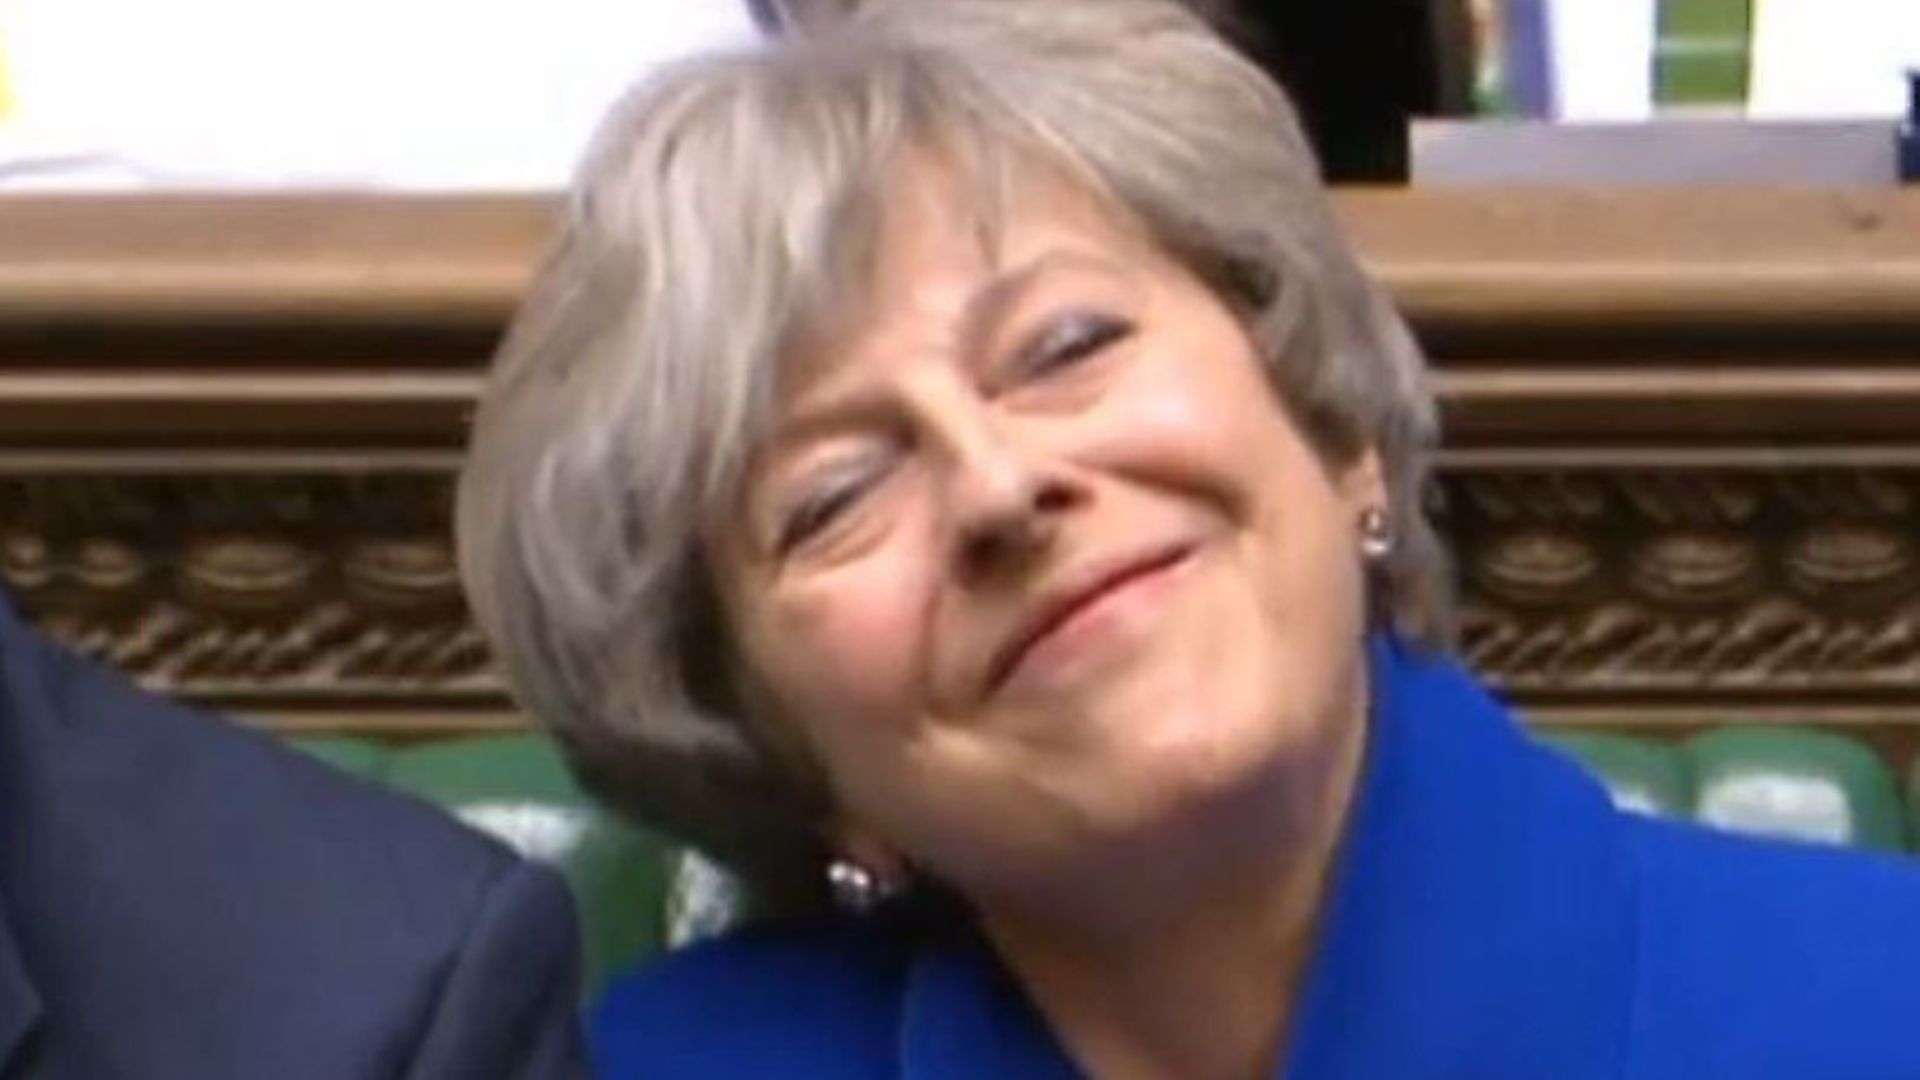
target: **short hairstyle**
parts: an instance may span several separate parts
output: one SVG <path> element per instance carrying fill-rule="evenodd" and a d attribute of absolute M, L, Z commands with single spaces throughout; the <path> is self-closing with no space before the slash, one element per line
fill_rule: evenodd
<path fill-rule="evenodd" d="M 824 793 L 817 768 L 792 759 L 754 718 L 698 546 L 702 525 L 726 505 L 765 416 L 777 363 L 811 316 L 866 284 L 857 273 L 887 183 L 905 153 L 928 145 L 953 150 L 984 209 L 994 200 L 992 163 L 1039 166 L 1079 183 L 1204 280 L 1241 316 L 1278 397 L 1324 460 L 1336 465 L 1374 447 L 1385 470 L 1396 547 L 1370 583 L 1374 617 L 1427 644 L 1445 645 L 1449 624 L 1447 568 L 1420 505 L 1437 424 L 1418 349 L 1383 291 L 1362 271 L 1335 222 L 1311 151 L 1283 94 L 1194 15 L 1162 0 L 878 0 L 818 32 L 685 62 L 647 78 L 611 110 L 581 168 L 557 239 L 503 342 L 476 419 L 456 511 L 462 573 L 475 612 L 521 701 L 558 736 L 584 783 L 621 809 L 717 856 L 761 880 L 817 869 Z"/>

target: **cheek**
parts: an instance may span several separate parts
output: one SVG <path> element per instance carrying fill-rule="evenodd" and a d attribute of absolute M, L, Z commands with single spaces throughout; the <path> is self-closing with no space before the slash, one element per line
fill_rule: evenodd
<path fill-rule="evenodd" d="M 1216 372 L 1157 366 L 1140 374 L 1124 392 L 1113 396 L 1097 418 L 1099 445 L 1088 448 L 1094 456 L 1115 466 L 1233 504 L 1243 503 L 1252 470 L 1258 460 L 1248 449 L 1272 440 L 1271 426 L 1279 422 L 1278 410 L 1267 404 L 1264 384 L 1244 387 L 1224 385 Z"/>
<path fill-rule="evenodd" d="M 1246 530 L 1262 574 L 1272 585 L 1265 593 L 1276 617 L 1318 628 L 1321 636 L 1341 640 L 1356 636 L 1364 602 L 1363 572 L 1353 511 L 1343 503 L 1318 456 L 1300 438 L 1285 435 L 1245 444 L 1256 450 L 1248 456 L 1263 463 L 1257 481 L 1251 485 Z"/>
<path fill-rule="evenodd" d="M 917 714 L 922 683 L 927 579 L 923 565 L 903 554 L 880 553 L 773 598 L 758 625 L 753 658 L 781 705 L 803 721 L 821 753 L 831 759 L 833 747 L 845 742 L 845 737 Z"/>
<path fill-rule="evenodd" d="M 1173 385 L 1158 393 L 1150 393 L 1131 419 L 1140 438 L 1151 441 L 1168 451 L 1193 459 L 1197 463 L 1214 463 L 1227 458 L 1230 428 L 1217 404 L 1191 386 Z"/>

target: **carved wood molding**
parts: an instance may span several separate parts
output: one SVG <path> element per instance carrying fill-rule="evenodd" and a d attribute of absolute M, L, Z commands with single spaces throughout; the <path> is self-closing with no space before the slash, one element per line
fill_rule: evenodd
<path fill-rule="evenodd" d="M 1455 455 L 1447 460 L 1431 501 L 1456 555 L 1462 602 L 1462 653 L 1472 665 L 1527 706 L 1630 710 L 1649 701 L 1695 707 L 1736 700 L 1817 710 L 1872 704 L 1880 721 L 1920 722 L 1920 453 L 1783 466 L 1765 454 L 1673 454 L 1614 459 Z M 448 538 L 453 458 L 428 455 L 379 463 L 206 463 L 132 471 L 99 463 L 0 474 L 0 583 L 55 636 L 131 671 L 154 687 L 196 699 L 280 715 L 363 706 L 445 712 L 503 710 L 503 691 L 461 602 Z"/>
<path fill-rule="evenodd" d="M 1920 594 L 1914 590 L 1920 465 L 1920 191 L 1343 191 L 1336 208 L 1429 347 L 1449 437 L 1435 507 L 1460 559 L 1466 657 L 1537 715 L 1570 722 L 1694 724 L 1722 715 L 1824 720 L 1920 734 Z M 446 536 L 450 481 L 488 351 L 543 245 L 554 204 L 538 197 L 32 197 L 0 198 L 0 581 L 49 630 L 169 691 L 305 726 L 404 729 L 503 722 L 512 715 L 458 599 Z"/>
<path fill-rule="evenodd" d="M 155 689 L 192 699 L 291 718 L 316 712 L 340 717 L 356 707 L 449 717 L 505 710 L 504 694 L 461 598 L 449 536 L 453 459 L 444 456 L 349 465 L 198 463 L 199 468 L 115 469 L 71 463 L 58 470 L 0 471 L 0 585 L 52 636 L 130 672 Z"/>
<path fill-rule="evenodd" d="M 1705 702 L 1719 696 L 1771 699 L 1774 704 L 1875 701 L 1920 713 L 1920 460 L 1857 467 L 1632 465 L 1453 469 L 1441 481 L 1442 517 L 1459 560 L 1462 589 L 1462 653 L 1472 665 L 1513 694 L 1539 702 L 1599 702 L 1657 695 Z"/>

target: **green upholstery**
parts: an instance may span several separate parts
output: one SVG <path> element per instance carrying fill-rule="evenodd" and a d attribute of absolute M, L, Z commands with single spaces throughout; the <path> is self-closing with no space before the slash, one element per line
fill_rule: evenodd
<path fill-rule="evenodd" d="M 1616 804 L 1625 809 L 1671 817 L 1689 816 L 1693 800 L 1693 785 L 1685 760 L 1670 747 L 1642 739 L 1606 732 L 1570 731 L 1547 734 L 1543 740 L 1588 766 L 1607 787 Z"/>
<path fill-rule="evenodd" d="M 575 893 L 582 914 L 590 991 L 611 974 L 651 952 L 720 927 L 737 916 L 739 899 L 730 880 L 707 864 L 605 814 L 576 787 L 550 740 L 535 735 L 463 736 L 396 746 L 350 737 L 301 737 L 292 742 L 334 766 L 431 800 L 519 850 L 555 864 Z M 1744 831 L 1884 849 L 1904 849 L 1908 827 L 1893 777 L 1872 750 L 1845 736 L 1802 728 L 1752 727 L 1719 729 L 1677 744 L 1606 732 L 1552 731 L 1540 737 L 1594 770 L 1622 807 Z M 1907 806 L 1916 814 L 1912 836 L 1920 836 L 1920 766 L 1908 777 Z"/>
<path fill-rule="evenodd" d="M 296 738 L 295 744 L 334 765 L 432 801 L 524 854 L 554 864 L 572 889 L 581 912 L 588 986 L 592 988 L 639 957 L 663 947 L 669 870 L 674 855 L 667 845 L 601 810 L 575 785 L 550 739 L 529 735 L 463 737 L 385 749 L 371 742 L 339 738 Z"/>
<path fill-rule="evenodd" d="M 1602 732 L 1555 732 L 1541 737 L 1591 768 L 1623 807 L 1693 820 L 1714 827 L 1762 835 L 1883 850 L 1906 850 L 1907 826 L 1893 776 L 1873 751 L 1848 737 L 1803 727 L 1731 727 L 1707 732 L 1677 744 Z M 1920 774 L 1916 774 L 1915 792 L 1920 795 Z"/>
<path fill-rule="evenodd" d="M 1920 757 L 1916 757 L 1908 771 L 1905 789 L 1909 843 L 1913 844 L 1920 843 Z"/>
<path fill-rule="evenodd" d="M 1738 830 L 1887 850 L 1902 850 L 1906 847 L 1903 817 L 1893 776 L 1875 753 L 1859 743 L 1840 735 L 1803 728 L 1727 728 L 1694 737 L 1685 748 L 1696 778 L 1694 817 L 1704 823 Z"/>
<path fill-rule="evenodd" d="M 348 736 L 300 736 L 289 740 L 298 748 L 319 758 L 336 768 L 364 778 L 379 779 L 383 774 L 387 753 L 381 745 L 367 740 Z"/>

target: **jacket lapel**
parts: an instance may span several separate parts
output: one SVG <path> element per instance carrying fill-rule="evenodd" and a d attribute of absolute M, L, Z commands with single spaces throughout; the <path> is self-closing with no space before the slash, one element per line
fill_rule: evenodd
<path fill-rule="evenodd" d="M 1373 645 L 1375 707 L 1366 778 L 1354 813 L 1320 944 L 1300 1003 L 1286 1076 L 1293 1080 L 1435 1077 L 1580 1079 L 1621 1075 L 1637 929 L 1632 868 L 1615 812 L 1602 789 L 1575 766 L 1524 738 L 1505 711 L 1458 669 L 1382 639 Z"/>
<path fill-rule="evenodd" d="M 1022 991 L 996 961 L 987 945 L 972 933 L 954 931 L 920 953 L 910 966 L 902 1009 L 900 1049 L 904 1080 L 970 1080 L 987 1077 L 1027 1080 L 1072 1080 L 1080 1075 Z"/>

